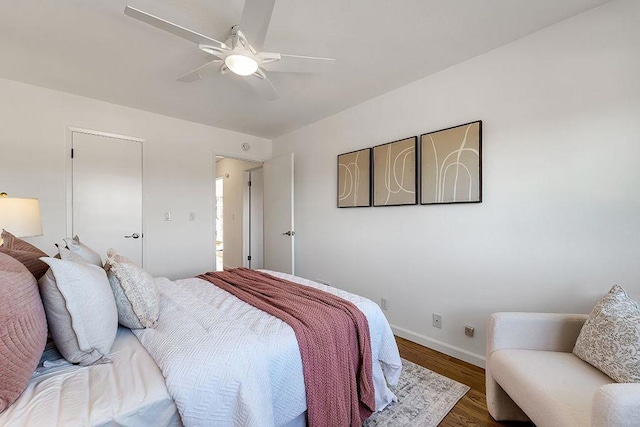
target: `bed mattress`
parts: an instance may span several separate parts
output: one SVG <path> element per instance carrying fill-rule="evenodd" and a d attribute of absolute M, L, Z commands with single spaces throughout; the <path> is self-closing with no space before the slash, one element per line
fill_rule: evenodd
<path fill-rule="evenodd" d="M 134 331 L 140 341 L 153 357 L 165 376 L 168 389 L 175 401 L 186 426 L 281 426 L 304 425 L 306 406 L 303 370 L 298 344 L 292 328 L 283 321 L 260 310 L 206 281 L 196 278 L 173 281 L 157 277 L 156 282 L 160 294 L 161 314 L 156 329 L 140 329 Z M 400 374 L 401 363 L 396 343 L 389 324 L 377 305 L 366 298 L 298 277 L 266 270 L 272 275 L 329 292 L 353 303 L 366 315 L 370 329 L 376 409 L 380 410 L 396 398 L 386 384 L 396 385 Z"/>
<path fill-rule="evenodd" d="M 130 330 L 120 327 L 110 357 L 113 363 L 82 367 L 70 364 L 63 359 L 54 351 L 46 351 L 44 356 L 45 366 L 39 366 L 27 388 L 17 401 L 0 415 L 0 426 L 102 426 L 182 426 L 177 409 L 168 392 L 161 372 L 149 354 Z"/>

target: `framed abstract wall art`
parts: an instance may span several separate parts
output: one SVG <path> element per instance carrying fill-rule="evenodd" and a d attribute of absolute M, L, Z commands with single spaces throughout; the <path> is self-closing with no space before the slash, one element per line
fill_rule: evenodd
<path fill-rule="evenodd" d="M 390 206 L 413 205 L 417 204 L 417 158 L 416 154 L 417 142 L 416 136 L 373 147 L 373 206 Z"/>
<path fill-rule="evenodd" d="M 482 202 L 482 121 L 473 122 L 434 132 L 420 135 L 421 165 L 421 204 L 476 203 Z"/>
<path fill-rule="evenodd" d="M 360 150 L 338 155 L 338 198 L 337 203 L 339 208 L 348 207 L 367 207 L 371 206 L 371 191 L 370 187 L 371 169 L 371 149 L 368 148 Z"/>

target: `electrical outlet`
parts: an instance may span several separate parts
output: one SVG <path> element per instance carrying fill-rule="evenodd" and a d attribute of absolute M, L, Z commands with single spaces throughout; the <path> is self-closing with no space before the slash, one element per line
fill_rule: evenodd
<path fill-rule="evenodd" d="M 465 333 L 466 336 L 473 337 L 474 335 L 474 327 L 467 325 L 466 325 L 464 329 Z"/>
<path fill-rule="evenodd" d="M 167 221 L 171 221 L 171 212 L 165 212 L 164 215 L 164 220 Z"/>
<path fill-rule="evenodd" d="M 432 315 L 433 323 L 433 327 L 441 329 L 442 327 L 442 315 L 434 313 Z"/>
<path fill-rule="evenodd" d="M 380 306 L 382 310 L 388 310 L 388 300 L 385 298 L 381 298 L 381 302 Z"/>
<path fill-rule="evenodd" d="M 189 221 L 194 221 L 196 220 L 196 216 L 195 212 L 189 212 Z"/>

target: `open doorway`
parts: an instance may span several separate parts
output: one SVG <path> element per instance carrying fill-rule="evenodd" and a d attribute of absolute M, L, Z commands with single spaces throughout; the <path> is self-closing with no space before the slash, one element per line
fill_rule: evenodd
<path fill-rule="evenodd" d="M 224 191 L 223 178 L 216 178 L 216 209 L 215 230 L 215 234 L 216 270 L 221 271 L 223 270 L 224 262 L 224 228 L 223 224 L 224 214 L 223 216 L 224 208 Z"/>
<path fill-rule="evenodd" d="M 245 171 L 244 174 L 245 180 L 249 184 L 244 188 L 243 203 L 243 266 L 254 269 L 264 269 L 263 242 L 264 233 L 263 229 L 264 199 L 264 178 L 262 165 L 259 167 Z"/>
<path fill-rule="evenodd" d="M 220 270 L 241 267 L 262 268 L 261 262 L 263 250 L 262 229 L 262 205 L 263 201 L 262 180 L 256 178 L 261 173 L 262 163 L 258 162 L 240 160 L 226 157 L 216 156 L 216 165 L 215 169 L 216 179 L 216 269 Z M 254 181 L 253 187 L 249 189 L 250 181 Z"/>

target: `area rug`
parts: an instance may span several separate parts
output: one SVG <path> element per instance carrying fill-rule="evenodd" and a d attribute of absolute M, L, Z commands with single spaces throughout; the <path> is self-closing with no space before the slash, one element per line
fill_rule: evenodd
<path fill-rule="evenodd" d="M 394 427 L 409 426 L 436 427 L 470 388 L 462 384 L 408 361 L 402 359 L 403 370 L 397 386 L 391 388 L 398 398 L 398 402 L 391 404 L 382 411 L 375 413 L 364 423 L 364 427 Z"/>

